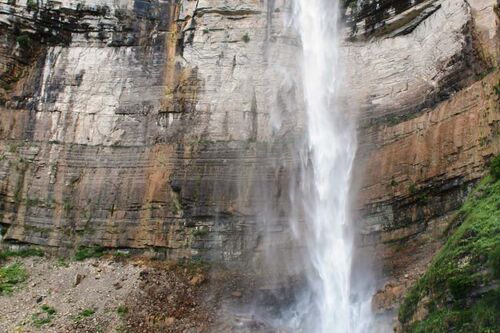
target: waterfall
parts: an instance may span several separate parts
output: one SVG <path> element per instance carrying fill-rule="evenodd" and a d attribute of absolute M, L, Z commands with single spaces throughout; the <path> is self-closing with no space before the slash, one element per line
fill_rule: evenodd
<path fill-rule="evenodd" d="M 297 198 L 293 199 L 302 205 L 302 217 L 304 224 L 298 236 L 306 242 L 306 257 L 311 267 L 308 273 L 308 290 L 295 310 L 299 319 L 301 331 L 315 333 L 341 333 L 368 332 L 366 325 L 370 302 L 353 296 L 356 292 L 351 287 L 351 269 L 353 254 L 353 244 L 349 200 L 353 163 L 357 145 L 355 117 L 339 104 L 339 94 L 342 64 L 339 49 L 339 6 L 336 0 L 295 0 L 294 20 L 301 39 L 302 51 L 302 83 L 307 119 L 305 144 L 299 153 L 301 157 L 301 173 Z"/>

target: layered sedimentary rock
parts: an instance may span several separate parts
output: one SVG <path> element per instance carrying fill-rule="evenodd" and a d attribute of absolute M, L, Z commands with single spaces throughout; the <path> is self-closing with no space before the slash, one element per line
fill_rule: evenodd
<path fill-rule="evenodd" d="M 350 88 L 347 92 L 349 100 L 353 98 L 359 101 L 360 115 L 363 127 L 378 122 L 390 121 L 396 123 L 408 118 L 425 108 L 432 107 L 438 102 L 450 97 L 462 88 L 475 81 L 482 72 L 487 70 L 477 45 L 470 8 L 466 2 L 456 1 L 441 1 L 437 10 L 408 34 L 374 40 L 368 43 L 355 42 L 347 45 L 347 61 L 356 70 L 348 71 Z"/>
<path fill-rule="evenodd" d="M 237 259 L 256 246 L 258 235 L 246 229 L 255 229 L 249 209 L 255 205 L 255 172 L 265 181 L 274 173 L 270 165 L 256 166 L 257 162 L 271 154 L 275 157 L 283 153 L 265 143 L 273 135 L 282 136 L 288 132 L 295 116 L 287 101 L 275 99 L 293 89 L 284 82 L 279 68 L 266 65 L 268 60 L 297 47 L 281 23 L 273 25 L 273 18 L 280 15 L 280 3 L 265 6 L 255 1 L 228 3 L 220 1 L 146 2 L 126 1 L 121 3 L 89 2 L 77 5 L 72 3 L 2 3 L 2 107 L 1 215 L 5 239 L 53 246 L 100 245 L 113 247 L 164 248 L 174 256 L 190 256 L 206 249 L 228 260 Z M 272 118 L 271 109 L 290 113 Z M 281 107 L 268 108 L 274 103 Z"/>
<path fill-rule="evenodd" d="M 384 137 L 384 141 L 378 141 L 378 153 L 367 154 L 367 179 L 361 195 L 366 204 L 362 210 L 365 218 L 363 242 L 378 249 L 382 275 L 390 278 L 383 292 L 376 297 L 379 307 L 392 309 L 407 288 L 424 270 L 445 239 L 446 229 L 450 226 L 454 213 L 458 209 L 474 183 L 484 174 L 485 165 L 500 149 L 500 143 L 498 138 L 499 104 L 494 92 L 494 86 L 498 81 L 498 75 L 492 75 L 460 92 L 448 101 L 414 119 L 392 126 L 387 126 L 377 139 Z"/>
<path fill-rule="evenodd" d="M 296 59 L 301 44 L 290 22 L 291 1 L 225 1 L 219 0 L 46 2 L 1 0 L 0 11 L 0 221 L 4 240 L 62 247 L 80 245 L 150 249 L 175 257 L 202 255 L 229 262 L 254 260 L 270 240 L 287 250 L 288 174 L 293 171 L 293 145 L 304 124 Z M 348 27 L 344 44 L 346 85 L 340 96 L 345 106 L 359 110 L 360 128 L 357 180 L 360 191 L 356 206 L 359 211 L 362 249 L 376 250 L 381 260 L 378 267 L 389 282 L 376 299 L 381 308 L 393 309 L 406 288 L 420 274 L 441 243 L 439 234 L 474 182 L 481 177 L 490 158 L 499 151 L 498 68 L 498 16 L 493 1 L 444 0 L 414 3 L 387 1 L 378 6 L 367 3 L 347 9 Z M 278 207 L 270 223 L 261 223 L 268 207 Z"/>
<path fill-rule="evenodd" d="M 467 18 L 456 32 L 458 36 L 462 36 L 462 51 L 441 63 L 440 68 L 448 70 L 456 66 L 465 66 L 453 74 L 435 82 L 435 93 L 419 95 L 424 98 L 418 109 L 408 112 L 398 110 L 375 121 L 369 120 L 365 123 L 361 140 L 359 160 L 361 166 L 359 200 L 362 230 L 361 243 L 365 245 L 368 252 L 375 251 L 379 260 L 375 266 L 386 280 L 374 299 L 376 309 L 382 313 L 394 311 L 406 291 L 425 270 L 433 256 L 446 240 L 446 232 L 453 220 L 454 215 L 473 186 L 485 174 L 485 167 L 500 150 L 499 124 L 500 118 L 500 108 L 498 88 L 500 76 L 495 68 L 498 63 L 498 19 L 495 3 L 473 2 L 463 6 L 455 2 L 447 5 L 459 6 Z M 449 14 L 456 17 L 461 10 L 453 10 Z M 443 10 L 447 4 L 441 2 L 441 8 L 436 13 Z M 424 77 L 428 70 L 422 72 L 420 78 Z M 438 50 L 441 44 L 437 43 L 434 50 Z M 432 15 L 422 25 L 436 16 Z M 419 26 L 411 34 L 418 32 Z"/>

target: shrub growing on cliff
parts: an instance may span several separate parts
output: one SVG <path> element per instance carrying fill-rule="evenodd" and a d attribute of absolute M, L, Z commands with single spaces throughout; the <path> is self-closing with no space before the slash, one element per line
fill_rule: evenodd
<path fill-rule="evenodd" d="M 74 258 L 77 261 L 82 261 L 91 258 L 98 258 L 103 256 L 105 251 L 105 248 L 101 247 L 79 247 L 76 252 Z"/>
<path fill-rule="evenodd" d="M 490 173 L 492 177 L 496 180 L 500 179 L 500 155 L 498 155 L 491 161 L 490 168 Z"/>
<path fill-rule="evenodd" d="M 21 49 L 27 50 L 25 49 L 30 49 L 32 45 L 32 41 L 30 37 L 27 35 L 21 35 L 17 37 L 16 36 L 16 41 Z"/>
<path fill-rule="evenodd" d="M 38 10 L 38 4 L 36 0 L 27 0 L 27 8 L 29 12 Z"/>
<path fill-rule="evenodd" d="M 416 193 L 418 189 L 417 188 L 416 184 L 412 183 L 411 183 L 408 188 L 409 193 L 412 195 Z"/>

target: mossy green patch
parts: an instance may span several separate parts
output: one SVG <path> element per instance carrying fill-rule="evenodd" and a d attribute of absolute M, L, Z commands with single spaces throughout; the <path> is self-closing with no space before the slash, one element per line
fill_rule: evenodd
<path fill-rule="evenodd" d="M 414 333 L 449 332 L 472 333 L 474 332 L 481 333 L 494 333 L 498 332 L 499 325 L 498 314 L 498 310 L 500 306 L 500 293 L 496 290 L 484 295 L 468 308 L 452 307 L 447 307 L 431 312 L 425 320 L 414 323 L 410 328 L 409 331 Z"/>
<path fill-rule="evenodd" d="M 490 164 L 490 173 L 492 177 L 496 180 L 500 179 L 500 155 L 499 155 L 492 159 L 492 160 Z"/>
<path fill-rule="evenodd" d="M 102 257 L 105 253 L 105 248 L 101 247 L 79 247 L 76 252 L 74 258 L 77 261 L 81 261 L 92 258 L 98 258 Z"/>
<path fill-rule="evenodd" d="M 27 6 L 28 11 L 37 11 L 38 9 L 38 2 L 35 0 L 27 0 L 26 6 Z"/>
<path fill-rule="evenodd" d="M 19 257 L 23 258 L 30 257 L 43 257 L 44 253 L 41 249 L 37 248 L 21 248 L 23 249 L 13 250 L 6 250 L 0 251 L 0 260 L 4 260 L 8 258 L 15 257 Z"/>
<path fill-rule="evenodd" d="M 27 272 L 21 264 L 17 264 L 8 265 L 0 268 L 0 295 L 8 295 L 12 294 L 15 289 L 18 285 L 26 280 L 28 276 Z"/>
<path fill-rule="evenodd" d="M 500 180 L 487 175 L 480 183 L 465 202 L 459 213 L 464 222 L 458 226 L 433 261 L 429 269 L 408 293 L 399 311 L 399 321 L 403 324 L 404 332 L 496 332 L 500 326 L 500 314 L 498 280 L 500 265 Z M 414 315 L 421 306 L 427 308 L 429 315 L 421 321 L 415 321 Z"/>
<path fill-rule="evenodd" d="M 33 42 L 29 36 L 30 35 L 21 35 L 16 38 L 16 41 L 22 49 L 28 49 L 32 47 Z"/>
<path fill-rule="evenodd" d="M 65 258 L 58 258 L 55 263 L 55 266 L 61 268 L 67 268 L 69 267 L 69 263 L 67 262 Z"/>

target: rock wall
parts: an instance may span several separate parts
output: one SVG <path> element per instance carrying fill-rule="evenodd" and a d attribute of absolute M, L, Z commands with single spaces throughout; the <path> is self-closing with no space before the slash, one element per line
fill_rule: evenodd
<path fill-rule="evenodd" d="M 294 111 L 282 97 L 294 88 L 286 83 L 282 67 L 268 65 L 269 59 L 275 59 L 278 50 L 284 67 L 297 45 L 283 28 L 281 14 L 287 7 L 277 1 L 264 5 L 259 1 L 241 1 L 228 4 L 224 1 L 143 2 L 139 1 L 70 3 L 66 2 L 9 2 L 2 2 L 1 13 L 2 44 L 1 53 L 1 115 L 0 214 L 5 240 L 53 246 L 96 245 L 111 247 L 153 248 L 173 257 L 209 254 L 225 260 L 238 260 L 257 246 L 258 237 L 255 223 L 251 208 L 257 206 L 256 200 L 265 201 L 264 196 L 254 197 L 261 178 L 263 183 L 276 172 L 270 163 L 258 164 L 270 155 L 286 160 L 286 155 L 269 143 L 271 135 L 285 138 L 294 122 Z M 271 114 L 271 108 L 287 114 Z M 281 106 L 269 108 L 273 103 Z"/>
<path fill-rule="evenodd" d="M 358 162 L 360 167 L 358 184 L 360 188 L 358 205 L 360 214 L 360 242 L 364 247 L 360 252 L 377 253 L 375 267 L 381 277 L 379 290 L 374 299 L 374 304 L 379 313 L 393 317 L 405 292 L 426 269 L 429 263 L 446 239 L 446 234 L 455 214 L 476 182 L 485 174 L 486 166 L 492 158 L 500 152 L 499 123 L 500 119 L 499 86 L 500 75 L 496 67 L 499 61 L 498 16 L 494 2 L 472 2 L 467 3 L 451 2 L 442 2 L 438 11 L 427 19 L 409 35 L 385 39 L 384 42 L 417 34 L 419 30 L 432 25 L 432 20 L 442 14 L 449 17 L 462 18 L 455 31 L 461 42 L 461 51 L 446 60 L 438 67 L 444 70 L 434 77 L 444 75 L 444 79 L 426 81 L 435 89 L 419 92 L 422 103 L 412 111 L 403 104 L 400 110 L 396 107 L 390 112 L 379 112 L 382 116 L 376 120 L 368 119 L 363 125 Z M 447 42 L 443 36 L 431 49 L 438 52 Z M 398 99 L 390 99 L 391 94 L 386 97 L 394 103 L 400 103 Z M 400 79 L 407 76 L 400 74 L 392 77 Z M 423 40 L 431 40 L 437 34 L 433 34 Z M 419 58 L 425 60 L 427 50 Z M 451 74 L 457 66 L 461 69 Z M 419 84 L 407 86 L 419 88 Z M 442 59 L 436 55 L 431 59 Z M 421 73 L 430 73 L 428 69 Z"/>
<path fill-rule="evenodd" d="M 287 253 L 288 174 L 294 170 L 293 146 L 304 125 L 296 54 L 300 43 L 290 21 L 291 1 L 280 0 L 88 1 L 77 3 L 66 1 L 0 0 L 0 222 L 4 241 L 22 242 L 66 248 L 81 245 L 147 249 L 173 258 L 196 256 L 243 263 L 257 259 L 269 241 Z M 347 6 L 346 17 L 349 23 L 343 48 L 346 64 L 342 102 L 360 111 L 360 147 L 357 161 L 359 194 L 356 206 L 360 214 L 361 250 L 376 251 L 385 288 L 376 298 L 381 308 L 394 309 L 400 296 L 424 268 L 441 243 L 439 235 L 492 156 L 500 151 L 498 95 L 498 7 L 490 0 L 445 0 L 421 2 L 387 1 L 375 6 L 361 3 L 361 7 Z M 280 208 L 270 223 L 261 223 L 270 206 Z"/>

